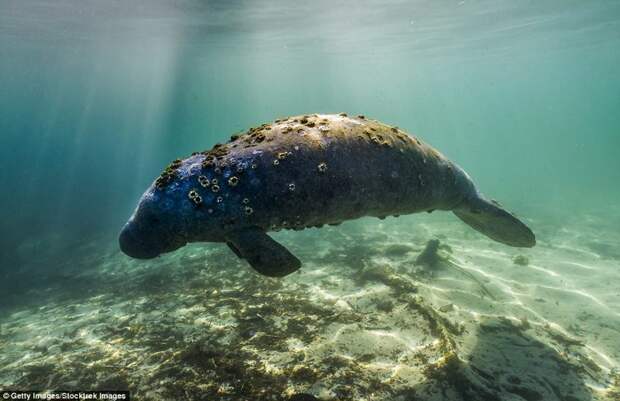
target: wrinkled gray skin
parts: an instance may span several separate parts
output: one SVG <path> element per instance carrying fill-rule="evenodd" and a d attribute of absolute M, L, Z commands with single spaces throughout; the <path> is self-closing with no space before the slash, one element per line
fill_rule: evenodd
<path fill-rule="evenodd" d="M 459 167 L 428 145 L 398 129 L 360 116 L 355 118 L 344 115 L 315 115 L 288 118 L 254 128 L 242 135 L 234 136 L 229 143 L 215 146 L 212 150 L 196 154 L 173 165 L 174 176 L 164 185 L 158 179 L 144 194 L 135 212 L 123 229 L 119 238 L 121 249 L 130 256 L 147 259 L 175 250 L 189 242 L 224 242 L 240 257 L 247 260 L 261 274 L 281 277 L 301 267 L 301 262 L 285 248 L 267 235 L 267 231 L 285 229 L 300 229 L 338 223 L 364 216 L 382 217 L 437 210 L 450 210 L 470 226 L 493 239 L 511 246 L 533 247 L 536 239 L 530 229 L 495 202 L 486 200 L 478 191 L 469 176 Z"/>

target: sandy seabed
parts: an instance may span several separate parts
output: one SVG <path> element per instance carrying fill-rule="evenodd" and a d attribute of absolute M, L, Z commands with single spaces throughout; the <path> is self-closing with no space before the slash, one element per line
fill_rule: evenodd
<path fill-rule="evenodd" d="M 136 400 L 520 400 L 620 400 L 620 248 L 620 233 L 612 220 L 590 216 L 531 223 L 537 234 L 538 246 L 524 251 L 488 241 L 449 214 L 356 221 L 329 228 L 273 234 L 305 263 L 300 271 L 282 279 L 260 277 L 221 244 L 195 244 L 150 262 L 133 261 L 119 253 L 113 241 L 85 245 L 87 251 L 71 258 L 31 288 L 16 282 L 14 293 L 4 294 L 5 303 L 0 315 L 0 389 L 129 389 Z M 418 264 L 416 260 L 430 239 L 440 240 L 436 263 Z"/>

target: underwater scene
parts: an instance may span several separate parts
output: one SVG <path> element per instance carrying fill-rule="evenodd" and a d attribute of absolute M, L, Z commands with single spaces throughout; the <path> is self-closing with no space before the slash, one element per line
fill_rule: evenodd
<path fill-rule="evenodd" d="M 266 1 L 132 0 L 4 0 L 0 2 L 0 389 L 3 399 L 21 399 L 19 391 L 128 391 L 133 400 L 415 401 L 419 400 L 620 401 L 620 2 L 614 0 L 456 0 Z"/>

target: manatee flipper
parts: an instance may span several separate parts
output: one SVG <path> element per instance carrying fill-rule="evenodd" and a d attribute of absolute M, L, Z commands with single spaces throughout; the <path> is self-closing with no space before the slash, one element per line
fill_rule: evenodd
<path fill-rule="evenodd" d="M 301 261 L 291 253 L 283 246 L 271 238 L 262 230 L 258 228 L 248 228 L 228 233 L 226 237 L 228 246 L 240 257 L 246 260 L 255 270 L 264 275 L 272 277 L 281 277 L 292 273 L 301 267 Z"/>
<path fill-rule="evenodd" d="M 536 243 L 535 235 L 526 225 L 509 212 L 503 209 L 497 202 L 487 200 L 481 194 L 477 194 L 464 204 L 453 211 L 454 214 L 471 227 L 490 238 L 496 241 L 515 247 L 533 247 Z"/>
<path fill-rule="evenodd" d="M 241 259 L 244 259 L 243 255 L 241 253 L 232 243 L 228 242 L 226 242 L 226 244 L 229 248 L 235 255 Z"/>

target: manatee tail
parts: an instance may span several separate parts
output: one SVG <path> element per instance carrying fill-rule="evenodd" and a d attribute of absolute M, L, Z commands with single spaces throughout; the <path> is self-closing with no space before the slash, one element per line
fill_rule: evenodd
<path fill-rule="evenodd" d="M 494 240 L 510 246 L 519 247 L 533 247 L 536 243 L 535 235 L 526 225 L 509 212 L 505 210 L 495 201 L 490 201 L 486 199 L 478 193 L 475 197 L 453 211 L 454 214 L 471 227 L 490 238 Z"/>

